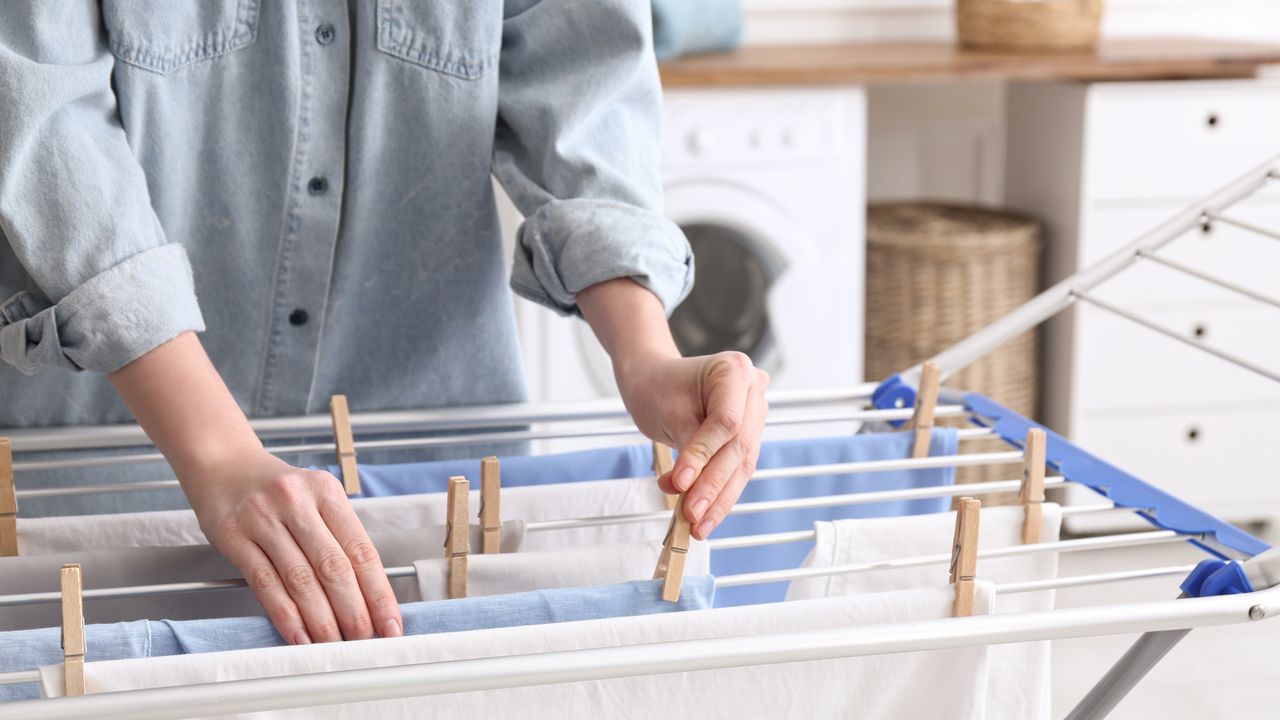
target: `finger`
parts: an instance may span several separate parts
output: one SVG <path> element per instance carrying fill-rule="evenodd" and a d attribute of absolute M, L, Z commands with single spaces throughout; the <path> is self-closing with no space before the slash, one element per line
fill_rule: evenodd
<path fill-rule="evenodd" d="M 723 446 L 738 434 L 742 427 L 751 384 L 753 368 L 749 359 L 741 353 L 725 353 L 714 365 L 704 383 L 707 394 L 705 418 L 688 442 L 682 446 L 673 470 L 674 485 L 678 491 L 688 491 L 703 469 Z"/>
<path fill-rule="evenodd" d="M 297 606 L 289 595 L 269 558 L 255 543 L 240 537 L 219 548 L 236 567 L 242 575 L 264 609 L 276 630 L 286 642 L 296 645 L 310 644 L 311 640 Z"/>
<path fill-rule="evenodd" d="M 311 639 L 317 642 L 329 642 L 342 640 L 341 631 L 327 596 L 312 565 L 288 529 L 282 524 L 274 523 L 249 535 L 266 554 L 283 582 L 285 589 L 299 610 Z"/>
<path fill-rule="evenodd" d="M 674 473 L 669 471 L 658 477 L 657 482 L 660 490 L 668 495 L 677 494 L 680 492 L 675 486 L 673 478 Z"/>
<path fill-rule="evenodd" d="M 717 465 L 715 474 L 704 472 L 695 486 L 686 496 L 686 503 L 692 494 L 693 502 L 686 511 L 687 515 L 692 509 L 698 516 L 692 519 L 694 537 L 705 540 L 724 519 L 738 500 L 755 471 L 767 410 L 765 391 L 768 382 L 767 375 L 761 374 L 762 380 L 754 385 L 748 402 L 747 421 L 743 431 L 729 444 L 725 446 L 708 467 Z M 736 461 L 732 471 L 725 470 L 719 465 L 723 456 L 725 464 Z"/>
<path fill-rule="evenodd" d="M 307 514 L 293 515 L 286 518 L 286 526 L 314 569 L 338 623 L 344 640 L 373 638 L 373 627 L 351 560 L 319 512 L 315 511 Z M 366 535 L 362 541 L 370 550 L 372 546 Z"/>
<path fill-rule="evenodd" d="M 344 551 L 356 578 L 361 598 L 373 628 L 382 637 L 396 637 L 403 634 L 403 622 L 399 605 L 379 555 L 355 512 L 344 497 L 334 501 L 321 502 L 320 508 L 321 516 Z"/>

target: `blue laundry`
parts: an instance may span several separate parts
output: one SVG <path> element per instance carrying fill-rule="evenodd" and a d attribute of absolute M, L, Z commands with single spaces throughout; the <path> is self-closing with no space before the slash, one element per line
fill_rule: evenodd
<path fill-rule="evenodd" d="M 553 589 L 504 595 L 404 604 L 401 609 L 407 636 L 665 613 L 710 608 L 716 591 L 712 576 L 685 577 L 680 601 L 672 604 L 661 599 L 661 581 L 647 580 L 598 587 Z M 140 621 L 86 626 L 86 659 L 90 662 L 272 647 L 285 644 L 265 617 L 184 621 Z M 0 673 L 25 670 L 62 662 L 59 627 L 0 633 Z M 39 688 L 33 683 L 0 686 L 0 701 L 39 698 Z"/>
<path fill-rule="evenodd" d="M 652 453 L 647 445 L 635 445 L 560 454 L 501 458 L 502 484 L 507 487 L 646 476 L 652 473 Z M 904 431 L 764 442 L 757 465 L 761 469 L 909 458 L 913 434 Z M 954 468 L 931 469 L 760 480 L 749 483 L 739 503 L 886 490 L 894 490 L 954 484 Z M 715 532 L 716 538 L 812 529 L 814 521 L 944 512 L 949 508 L 950 498 L 930 499 L 729 516 Z M 360 466 L 363 497 L 446 491 L 449 476 L 464 475 L 477 486 L 480 461 L 476 459 L 401 464 Z M 716 551 L 712 554 L 711 569 L 718 576 L 757 571 L 799 567 L 813 543 L 785 543 L 765 546 Z M 717 607 L 783 600 L 786 590 L 786 582 L 725 588 L 717 594 Z M 958 436 L 954 429 L 934 428 L 929 454 L 948 455 L 957 452 Z"/>

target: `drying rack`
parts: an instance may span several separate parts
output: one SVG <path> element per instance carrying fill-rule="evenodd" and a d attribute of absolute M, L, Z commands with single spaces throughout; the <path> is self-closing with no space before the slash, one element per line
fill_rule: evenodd
<path fill-rule="evenodd" d="M 1189 541 L 1211 558 L 1196 566 L 1161 567 L 1007 584 L 995 589 L 1004 594 L 1190 573 L 1178 599 L 997 615 L 984 615 L 805 632 L 718 638 L 340 671 L 0 704 L 0 718 L 183 718 L 203 714 L 249 712 L 567 682 L 997 644 L 1133 633 L 1145 633 L 1071 712 L 1070 720 L 1102 718 L 1192 628 L 1262 621 L 1280 613 L 1280 550 L 1102 461 L 1062 437 L 980 395 L 935 386 L 997 346 L 1081 301 L 1278 382 L 1280 372 L 1171 330 L 1095 295 L 1095 288 L 1137 262 L 1152 262 L 1280 309 L 1280 300 L 1160 256 L 1158 250 L 1206 222 L 1226 223 L 1280 241 L 1280 232 L 1239 220 L 1231 206 L 1280 178 L 1279 156 L 1199 202 L 1097 264 L 1054 285 L 1020 308 L 931 359 L 883 382 L 815 392 L 771 394 L 771 425 L 840 421 L 859 422 L 876 429 L 910 420 L 910 431 L 928 430 L 928 417 L 968 417 L 976 426 L 959 432 L 962 439 L 997 435 L 1018 450 L 759 471 L 752 481 L 838 473 L 987 464 L 1023 465 L 1024 479 L 741 504 L 733 512 L 740 513 L 1027 490 L 1027 475 L 1041 474 L 1043 488 L 1077 484 L 1095 491 L 1103 503 L 1063 507 L 1063 513 L 1132 512 L 1155 527 L 1150 532 L 1036 543 L 976 552 L 978 558 Z M 340 456 L 364 448 L 399 448 L 564 437 L 626 436 L 636 433 L 618 402 L 548 404 L 353 414 L 332 442 L 273 445 L 278 453 L 335 452 Z M 12 473 L 51 468 L 162 461 L 136 426 L 14 431 L 10 436 L 15 453 L 136 448 L 123 454 L 13 462 Z M 858 565 L 773 571 L 718 578 L 721 586 L 929 564 L 972 564 L 975 549 L 959 546 L 951 554 Z M 255 430 L 267 441 L 323 436 L 331 418 L 305 417 L 254 421 Z M 533 522 L 528 531 L 674 518 L 671 512 Z M 17 489 L 16 498 L 85 492 L 123 492 L 172 486 L 173 481 L 46 489 Z M 227 582 L 85 591 L 84 597 L 120 597 L 147 592 L 188 592 L 237 585 Z M 710 540 L 712 550 L 812 539 L 811 531 Z M 0 597 L 0 606 L 69 600 L 66 592 Z M 464 433 L 441 437 L 352 440 L 350 436 L 447 431 Z M 613 422 L 609 425 L 557 429 L 511 430 L 512 426 Z M 35 673 L 9 673 L 0 683 L 32 681 Z M 1031 440 L 1043 432 L 1043 456 L 1034 455 Z M 0 520 L 17 513 L 0 499 Z M 393 575 L 412 568 L 389 568 Z"/>

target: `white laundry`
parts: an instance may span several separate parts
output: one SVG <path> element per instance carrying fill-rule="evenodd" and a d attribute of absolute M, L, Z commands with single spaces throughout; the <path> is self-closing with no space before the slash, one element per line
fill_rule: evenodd
<path fill-rule="evenodd" d="M 815 523 L 816 545 L 803 566 L 812 567 L 865 563 L 911 557 L 950 554 L 955 524 L 955 512 L 890 518 L 874 518 Z M 986 713 L 993 720 L 1019 720 L 1050 717 L 1050 643 L 1040 642 L 993 646 L 991 656 L 991 681 Z M 790 600 L 857 595 L 933 585 L 948 578 L 949 569 L 946 562 L 924 566 L 831 575 L 793 581 L 786 599 Z M 1001 558 L 978 558 L 977 578 L 997 584 L 1057 578 L 1059 557 L 1054 551 Z M 1021 545 L 1021 530 L 1025 511 L 1019 506 L 982 508 L 980 517 L 979 550 Z M 1054 591 L 1001 595 L 996 602 L 997 614 L 1053 609 Z M 1047 502 L 1043 507 L 1042 542 L 1055 542 L 1060 538 L 1061 506 Z"/>
<path fill-rule="evenodd" d="M 208 544 L 192 511 L 182 510 L 45 518 L 19 518 L 18 523 L 19 546 L 21 555 L 57 553 L 90 548 L 123 547 L 157 547 Z M 500 500 L 504 518 L 534 521 L 648 512 L 666 510 L 665 499 L 653 480 L 643 478 L 504 488 Z M 446 492 L 351 500 L 352 506 L 368 530 L 395 530 L 441 525 L 446 519 Z M 529 550 L 662 538 L 666 529 L 666 519 L 643 523 L 631 523 L 530 533 L 523 548 Z M 479 512 L 479 490 L 472 492 L 470 507 Z"/>
<path fill-rule="evenodd" d="M 472 597 L 505 594 L 553 588 L 586 587 L 613 584 L 652 578 L 662 546 L 661 541 L 643 541 L 535 552 L 523 552 L 506 555 L 472 555 L 468 557 L 467 596 Z M 419 593 L 423 601 L 448 598 L 448 560 L 433 558 L 415 562 Z M 710 554 L 707 542 L 691 541 L 686 558 L 685 576 L 710 575 Z"/>
<path fill-rule="evenodd" d="M 529 720 L 574 717 L 812 718 L 850 717 L 964 720 L 983 717 L 988 650 L 984 645 L 954 649 L 722 669 L 481 691 L 303 709 L 270 711 L 248 716 L 256 720 L 376 718 L 380 720 L 519 716 Z M 883 623 L 919 621 L 949 617 L 955 592 L 947 585 L 899 592 L 666 614 L 432 635 L 159 658 L 86 663 L 87 692 L 96 693 L 284 675 L 681 640 L 838 629 Z M 47 696 L 62 694 L 61 665 L 41 668 L 42 689 Z M 989 613 L 993 590 L 990 583 L 978 582 L 974 612 Z"/>
<path fill-rule="evenodd" d="M 240 578 L 238 570 L 209 545 L 107 548 L 40 555 L 0 558 L 0 594 L 59 591 L 60 569 L 63 563 L 80 563 L 86 589 L 207 581 Z M 149 594 L 141 597 L 85 599 L 86 618 L 95 624 L 147 619 L 186 620 L 266 614 L 254 596 L 246 587 L 177 594 Z M 385 566 L 407 566 L 424 558 L 443 557 L 444 525 L 414 529 L 370 531 L 371 537 Z M 61 620 L 60 604 L 52 603 L 0 608 L 0 631 L 58 626 Z M 523 521 L 508 521 L 502 525 L 502 552 L 518 552 L 524 533 Z M 392 578 L 392 585 L 401 603 L 421 600 L 414 577 Z M 479 526 L 471 526 L 472 542 L 479 543 L 481 533 Z"/>

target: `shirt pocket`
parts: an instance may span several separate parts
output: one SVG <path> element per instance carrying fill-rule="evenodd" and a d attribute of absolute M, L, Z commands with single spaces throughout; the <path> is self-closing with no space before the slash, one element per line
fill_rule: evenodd
<path fill-rule="evenodd" d="M 499 0 L 377 0 L 377 47 L 383 52 L 418 65 L 455 77 L 472 80 L 482 77 L 496 64 L 501 45 L 503 3 Z"/>
<path fill-rule="evenodd" d="M 102 12 L 110 49 L 115 57 L 124 62 L 160 74 L 166 74 L 188 65 L 224 55 L 253 43 L 257 34 L 260 0 L 102 0 Z"/>

